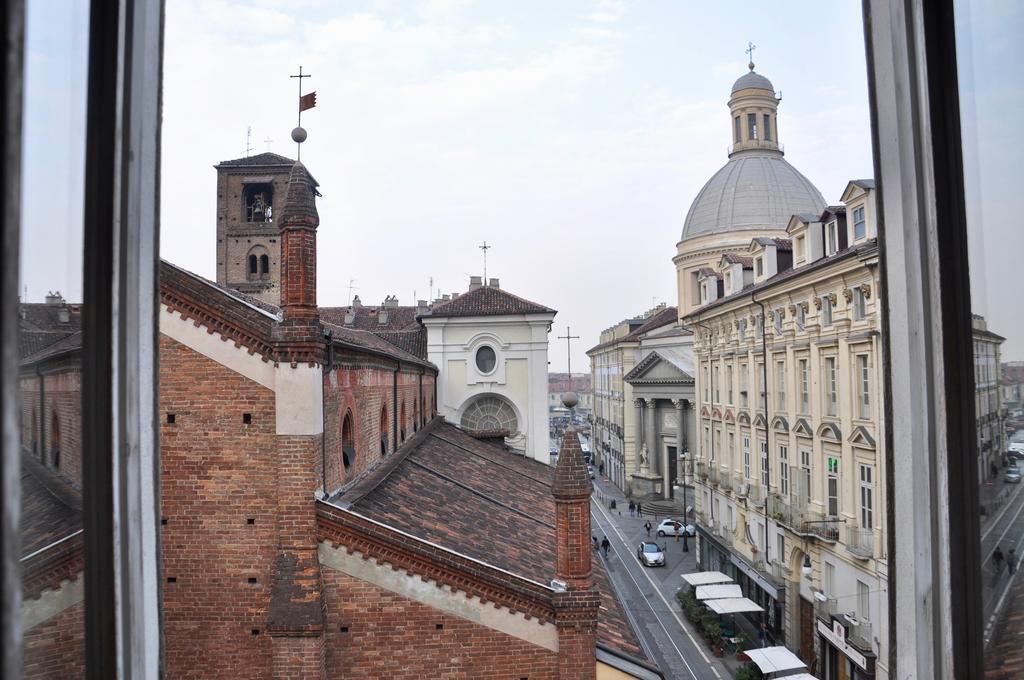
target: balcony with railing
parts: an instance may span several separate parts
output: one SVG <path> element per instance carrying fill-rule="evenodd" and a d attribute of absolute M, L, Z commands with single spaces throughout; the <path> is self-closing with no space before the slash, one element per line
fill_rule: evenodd
<path fill-rule="evenodd" d="M 789 568 L 782 563 L 774 560 L 770 565 L 769 574 L 777 581 L 783 583 L 787 582 L 789 580 L 790 572 Z"/>
<path fill-rule="evenodd" d="M 716 536 L 720 539 L 722 543 L 730 547 L 732 547 L 734 543 L 734 530 L 725 523 L 723 522 L 719 522 L 717 528 Z"/>
<path fill-rule="evenodd" d="M 708 475 L 708 468 L 707 464 L 703 461 L 696 461 L 694 465 L 695 465 L 695 472 L 698 478 L 699 478 L 703 481 L 707 481 Z"/>
<path fill-rule="evenodd" d="M 847 626 L 847 641 L 852 645 L 863 651 L 869 652 L 873 651 L 872 644 L 873 636 L 872 623 L 863 619 L 858 619 L 857 624 Z"/>
<path fill-rule="evenodd" d="M 856 557 L 862 559 L 870 559 L 874 553 L 874 534 L 873 530 L 858 527 L 848 526 L 845 531 L 844 541 L 849 552 Z"/>
<path fill-rule="evenodd" d="M 738 498 L 745 498 L 748 496 L 749 488 L 749 484 L 744 482 L 742 483 L 737 483 L 734 492 Z"/>
<path fill-rule="evenodd" d="M 815 599 L 814 604 L 814 613 L 817 618 L 827 623 L 831 628 L 832 622 L 832 616 L 837 613 L 837 600 L 834 598 L 829 598 L 823 601 Z"/>
<path fill-rule="evenodd" d="M 826 518 L 819 513 L 811 511 L 807 511 L 802 526 L 803 532 L 812 535 L 817 538 L 832 543 L 838 542 L 840 535 L 840 522 L 835 520 Z"/>
<path fill-rule="evenodd" d="M 712 461 L 707 468 L 707 480 L 709 484 L 717 486 L 719 482 L 719 475 L 720 471 L 718 467 Z"/>
<path fill-rule="evenodd" d="M 719 487 L 724 491 L 731 491 L 733 488 L 732 473 L 728 470 L 720 470 L 719 475 Z"/>
<path fill-rule="evenodd" d="M 765 501 L 765 496 L 763 488 L 758 484 L 754 482 L 748 483 L 748 489 L 747 496 L 748 506 L 755 506 L 755 507 L 763 505 Z"/>

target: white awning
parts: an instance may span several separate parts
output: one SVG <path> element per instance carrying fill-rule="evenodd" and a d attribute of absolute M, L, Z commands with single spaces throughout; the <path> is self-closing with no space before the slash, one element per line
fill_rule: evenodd
<path fill-rule="evenodd" d="M 818 680 L 818 678 L 808 673 L 799 673 L 795 675 L 787 675 L 779 680 Z"/>
<path fill-rule="evenodd" d="M 696 586 L 720 583 L 732 583 L 733 579 L 718 571 L 709 571 L 705 572 L 698 572 L 682 575 L 682 578 L 690 585 Z"/>
<path fill-rule="evenodd" d="M 763 673 L 773 673 L 806 668 L 806 664 L 802 661 L 792 652 L 784 646 L 774 646 L 776 647 L 758 648 L 745 650 L 745 654 L 756 664 Z"/>
<path fill-rule="evenodd" d="M 743 598 L 741 587 L 737 584 L 714 584 L 712 585 L 704 585 L 696 587 L 696 598 L 699 600 L 705 600 L 731 598 Z"/>
<path fill-rule="evenodd" d="M 748 612 L 758 612 L 763 611 L 763 608 L 748 598 L 740 597 L 730 598 L 705 600 L 703 603 L 711 610 L 719 614 L 730 614 Z"/>

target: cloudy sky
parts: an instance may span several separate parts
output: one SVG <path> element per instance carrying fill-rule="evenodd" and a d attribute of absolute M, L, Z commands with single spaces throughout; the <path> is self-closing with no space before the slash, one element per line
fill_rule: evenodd
<path fill-rule="evenodd" d="M 294 155 L 288 134 L 295 123 L 296 81 L 289 78 L 302 64 L 319 104 L 302 118 L 309 135 L 302 158 L 320 182 L 319 298 L 322 305 L 347 304 L 350 279 L 363 302 L 374 305 L 393 293 L 404 304 L 441 292 L 464 291 L 470 275 L 482 274 L 481 242 L 489 243 L 488 271 L 506 289 L 558 309 L 554 337 L 573 327 L 573 369 L 586 369 L 585 349 L 596 343 L 601 329 L 661 302 L 676 304 L 675 271 L 671 261 L 688 207 L 704 182 L 725 162 L 730 128 L 726 102 L 732 82 L 747 70 L 746 42 L 757 44 L 753 59 L 782 95 L 778 130 L 789 160 L 815 183 L 828 201 L 836 201 L 848 179 L 872 176 L 860 2 L 713 3 L 665 1 L 636 2 L 567 0 L 557 2 L 436 0 L 432 2 L 277 0 L 250 2 L 167 0 L 162 188 L 162 256 L 199 274 L 215 277 L 215 163 L 245 155 L 248 126 L 254 150 Z M 74 60 L 39 72 L 27 106 L 45 118 L 47 95 L 71 91 L 85 67 Z M 75 157 L 77 127 L 59 120 L 36 138 L 37 156 Z M 65 202 L 40 201 L 27 212 L 34 222 L 74 222 L 74 197 Z M 40 298 L 71 266 L 24 276 L 30 299 Z M 43 237 L 25 245 L 54 258 L 76 252 L 73 235 L 65 246 Z M 27 194 L 45 183 L 39 166 L 27 163 Z M 57 12 L 47 31 L 74 26 L 75 12 Z M 565 370 L 565 344 L 552 345 L 551 368 Z M 33 0 L 35 16 L 66 6 L 56 0 Z M 74 297 L 77 283 L 70 274 L 61 286 Z"/>

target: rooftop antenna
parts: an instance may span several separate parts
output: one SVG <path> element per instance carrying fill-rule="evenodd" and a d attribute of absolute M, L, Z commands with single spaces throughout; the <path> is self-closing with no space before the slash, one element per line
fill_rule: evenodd
<path fill-rule="evenodd" d="M 429 289 L 428 302 L 433 302 L 433 293 L 434 279 L 431 275 L 429 278 Z"/>
<path fill-rule="evenodd" d="M 752 43 L 748 41 L 748 46 L 745 51 L 748 55 L 749 62 L 748 67 L 750 71 L 753 71 L 755 66 L 752 57 L 753 52 L 757 46 Z"/>
<path fill-rule="evenodd" d="M 350 279 L 348 286 L 349 295 L 349 299 L 348 303 L 351 307 L 352 299 L 352 291 L 359 289 L 353 285 L 357 279 Z"/>
<path fill-rule="evenodd" d="M 570 390 L 572 390 L 573 384 L 573 377 L 571 369 L 571 339 L 579 339 L 580 336 L 575 336 L 571 335 L 571 328 L 567 326 L 566 336 L 558 336 L 558 339 L 565 339 L 567 343 L 567 364 L 569 376 Z"/>
<path fill-rule="evenodd" d="M 483 279 L 484 285 L 487 285 L 487 250 L 491 249 L 494 246 L 489 246 L 485 240 L 482 246 L 478 246 L 483 252 Z"/>
<path fill-rule="evenodd" d="M 271 152 L 271 144 L 272 144 L 274 140 L 268 136 L 262 141 L 267 145 L 267 152 Z"/>
<path fill-rule="evenodd" d="M 307 137 L 307 133 L 301 126 L 301 116 L 302 112 L 315 107 L 316 103 L 316 91 L 312 92 L 306 95 L 302 94 L 303 86 L 302 79 L 311 77 L 310 73 L 304 75 L 301 64 L 297 75 L 291 75 L 288 77 L 298 79 L 298 92 L 299 98 L 297 127 L 293 129 L 291 136 L 293 140 L 297 145 L 297 160 L 301 160 L 301 143 L 305 141 Z"/>
<path fill-rule="evenodd" d="M 252 127 L 247 125 L 247 135 L 245 152 L 245 157 L 249 157 L 254 149 L 251 142 L 252 132 Z"/>

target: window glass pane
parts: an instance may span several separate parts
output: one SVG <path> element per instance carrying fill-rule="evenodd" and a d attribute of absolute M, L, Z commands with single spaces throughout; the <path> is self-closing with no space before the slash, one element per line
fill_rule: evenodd
<path fill-rule="evenodd" d="M 1024 174 L 1015 146 L 1005 141 L 1020 136 L 1016 113 L 1024 107 L 1024 76 L 1014 61 L 1014 44 L 1024 32 L 1024 9 L 1019 4 L 954 0 L 965 192 L 971 284 L 974 396 L 977 447 L 975 464 L 979 481 L 981 554 L 983 587 L 978 597 L 984 628 L 986 674 L 995 677 L 1020 677 L 1021 669 L 1010 660 L 1019 649 L 1018 627 L 1013 623 L 1024 614 L 1024 586 L 1016 569 L 1024 538 L 1024 501 L 1018 472 L 1024 461 L 1024 378 L 1024 322 L 1020 275 L 1020 253 L 1024 247 L 1024 234 L 1018 227 L 1019 190 Z"/>
<path fill-rule="evenodd" d="M 22 507 L 21 530 L 23 601 L 23 677 L 84 677 L 84 535 L 82 531 L 82 478 L 83 428 L 80 396 L 82 361 L 83 281 L 83 204 L 89 4 L 81 0 L 34 0 L 27 3 L 22 179 L 19 325 Z"/>

